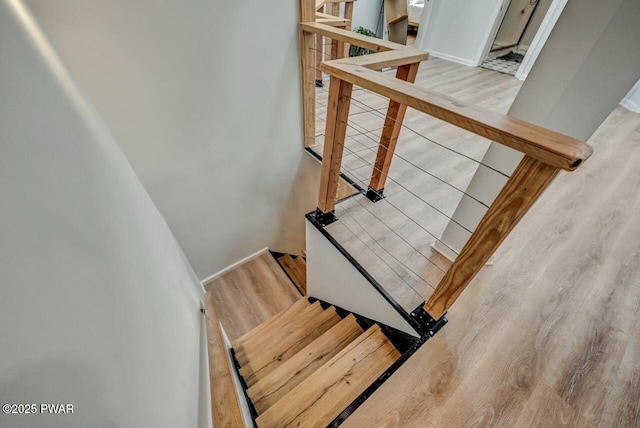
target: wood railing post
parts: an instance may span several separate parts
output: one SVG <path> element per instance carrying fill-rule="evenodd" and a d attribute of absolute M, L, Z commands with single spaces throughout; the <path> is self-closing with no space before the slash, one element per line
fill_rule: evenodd
<path fill-rule="evenodd" d="M 336 39 L 332 39 L 331 56 L 330 58 L 331 60 L 343 58 L 345 51 L 345 43 Z M 331 3 L 327 5 L 328 9 L 328 13 L 334 16 L 339 16 L 340 9 L 339 8 L 339 3 Z"/>
<path fill-rule="evenodd" d="M 323 44 L 324 40 L 322 35 L 317 34 L 316 37 L 316 78 L 315 76 L 316 82 L 316 86 L 322 86 L 322 72 L 320 69 L 320 63 L 324 60 L 323 56 L 324 52 L 324 48 Z M 317 11 L 324 12 L 326 6 L 323 6 Z"/>
<path fill-rule="evenodd" d="M 350 31 L 352 30 L 351 25 L 351 21 L 353 17 L 354 2 L 345 2 L 344 11 L 344 18 L 349 20 L 349 24 L 343 29 Z M 350 44 L 344 43 L 343 53 L 343 57 L 345 58 L 349 57 Z"/>
<path fill-rule="evenodd" d="M 332 76 L 330 80 L 329 93 L 327 108 L 326 126 L 319 196 L 318 207 L 319 215 L 323 217 L 322 222 L 327 224 L 336 219 L 333 214 L 335 206 L 347 126 L 353 84 Z"/>
<path fill-rule="evenodd" d="M 390 167 L 406 111 L 407 106 L 396 101 L 390 100 L 385 121 L 369 186 L 367 193 L 367 197 L 375 202 L 383 198 L 383 192 Z M 419 63 L 399 66 L 396 73 L 396 78 L 412 83 L 415 81 L 419 67 Z"/>
<path fill-rule="evenodd" d="M 310 147 L 315 145 L 315 69 L 316 57 L 314 53 L 315 34 L 300 29 L 300 49 L 302 85 L 303 125 L 304 147 Z M 315 0 L 300 0 L 300 22 L 311 22 L 315 21 Z"/>
<path fill-rule="evenodd" d="M 559 169 L 531 157 L 525 156 L 492 204 L 448 271 L 438 285 L 435 291 L 426 303 L 424 309 L 437 321 L 450 307 L 493 254 L 502 242 L 555 177 Z"/>

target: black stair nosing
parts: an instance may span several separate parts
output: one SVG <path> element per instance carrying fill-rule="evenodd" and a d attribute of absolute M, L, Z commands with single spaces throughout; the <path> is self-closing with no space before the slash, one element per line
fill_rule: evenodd
<path fill-rule="evenodd" d="M 275 260 L 279 263 L 279 258 L 283 257 L 286 253 L 278 252 L 270 249 L 268 250 Z"/>
<path fill-rule="evenodd" d="M 326 428 L 334 428 L 339 426 L 383 384 L 389 378 L 425 343 L 437 333 L 448 321 L 444 315 L 438 320 L 433 320 L 423 308 L 424 303 L 417 307 L 412 314 L 422 310 L 421 316 L 425 316 L 429 318 L 428 331 L 419 337 L 413 336 L 382 323 L 363 316 L 317 298 L 311 297 L 306 298 L 311 304 L 319 300 L 321 307 L 325 310 L 332 306 L 342 319 L 346 318 L 349 314 L 353 314 L 360 326 L 366 330 L 376 323 L 380 328 L 386 338 L 391 342 L 401 355 L 394 363 L 341 412 Z"/>
<path fill-rule="evenodd" d="M 230 348 L 230 352 L 233 363 L 234 369 L 239 379 L 242 388 L 246 403 L 247 403 L 252 420 L 254 428 L 259 428 L 256 421 L 259 416 L 252 401 L 248 395 L 248 386 L 243 376 L 241 375 L 240 370 L 241 367 L 236 357 L 234 348 Z"/>
<path fill-rule="evenodd" d="M 352 313 L 360 326 L 365 330 L 376 324 L 378 325 L 385 336 L 393 345 L 401 355 L 392 365 L 343 410 L 326 428 L 334 428 L 339 426 L 354 412 L 425 343 L 448 322 L 445 316 L 435 322 L 430 331 L 418 338 L 384 324 L 313 297 L 304 297 L 312 304 L 318 301 L 323 310 L 333 307 L 342 320 Z M 248 386 L 240 372 L 241 367 L 235 355 L 235 350 L 231 347 L 230 351 L 235 371 L 238 376 L 252 419 L 254 428 L 258 428 L 257 423 L 258 414 L 251 399 L 247 394 Z"/>
<path fill-rule="evenodd" d="M 405 352 L 381 375 L 354 400 L 330 423 L 327 426 L 327 428 L 335 428 L 339 426 L 354 412 L 383 384 L 425 343 L 433 336 L 426 335 L 421 337 L 414 343 L 412 347 Z"/>
<path fill-rule="evenodd" d="M 307 300 L 311 303 L 318 301 L 323 309 L 324 311 L 330 307 L 334 307 L 338 315 L 343 319 L 352 314 L 362 329 L 367 330 L 375 324 L 378 325 L 385 336 L 394 346 L 399 353 L 403 354 L 413 346 L 420 338 L 416 337 L 377 321 L 335 305 L 314 297 L 308 297 Z"/>

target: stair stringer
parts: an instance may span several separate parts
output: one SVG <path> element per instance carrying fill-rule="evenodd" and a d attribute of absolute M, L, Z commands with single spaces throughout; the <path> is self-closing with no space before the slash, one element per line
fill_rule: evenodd
<path fill-rule="evenodd" d="M 236 393 L 236 397 L 238 401 L 242 416 L 244 425 L 245 428 L 251 428 L 255 426 L 253 418 L 241 379 L 235 366 L 236 366 L 232 353 L 233 351 L 231 343 L 222 324 L 219 321 L 219 326 L 223 339 L 229 365 L 232 369 L 230 371 L 232 375 L 233 382 Z"/>
<path fill-rule="evenodd" d="M 307 283 L 307 295 L 356 313 L 416 337 L 420 337 L 419 333 L 384 296 L 379 290 L 375 288 L 351 262 L 307 219 L 306 224 Z"/>

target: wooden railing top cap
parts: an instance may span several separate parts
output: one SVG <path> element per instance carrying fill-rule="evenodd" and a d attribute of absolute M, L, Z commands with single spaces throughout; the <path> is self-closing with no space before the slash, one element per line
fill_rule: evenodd
<path fill-rule="evenodd" d="M 552 166 L 566 170 L 574 170 L 592 154 L 593 149 L 583 142 L 573 138 L 518 119 L 494 112 L 403 81 L 363 67 L 339 61 L 329 61 L 321 64 L 321 69 L 331 75 L 374 92 L 483 137 L 495 141 L 519 151 Z"/>

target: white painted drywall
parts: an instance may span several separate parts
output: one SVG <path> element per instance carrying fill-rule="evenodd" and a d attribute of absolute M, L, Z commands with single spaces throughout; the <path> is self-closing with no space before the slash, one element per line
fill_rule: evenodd
<path fill-rule="evenodd" d="M 325 237 L 307 220 L 306 224 L 307 246 L 306 250 L 307 258 L 307 293 L 309 297 L 314 297 L 338 306 L 355 313 L 364 316 L 415 336 L 420 336 L 362 275 L 333 245 L 329 240 Z"/>
<path fill-rule="evenodd" d="M 416 46 L 420 49 L 428 51 L 434 56 L 471 66 L 476 66 L 481 62 L 488 40 L 494 38 L 497 31 L 496 21 L 504 12 L 509 0 L 428 0 L 423 14 L 416 42 Z"/>
<path fill-rule="evenodd" d="M 352 28 L 355 29 L 360 26 L 371 30 L 375 32 L 379 29 L 383 29 L 383 19 L 381 15 L 383 0 L 359 0 L 354 3 L 354 9 L 352 23 Z M 377 33 L 380 38 L 381 34 Z"/>
<path fill-rule="evenodd" d="M 1 428 L 57 427 L 71 428 L 100 427 L 211 427 L 206 354 L 200 309 L 204 292 L 165 222 L 109 132 L 66 71 L 30 16 L 18 0 L 0 0 L 0 167 L 0 404 L 51 403 L 73 404 L 74 415 L 16 415 L 0 413 Z"/>
<path fill-rule="evenodd" d="M 298 0 L 267 2 L 214 2 L 206 0 L 143 0 L 134 2 L 123 0 L 26 0 L 84 90 L 94 103 L 172 230 L 199 277 L 203 279 L 262 248 L 298 253 L 304 248 L 304 214 L 316 208 L 319 165 L 303 151 L 298 41 Z"/>

